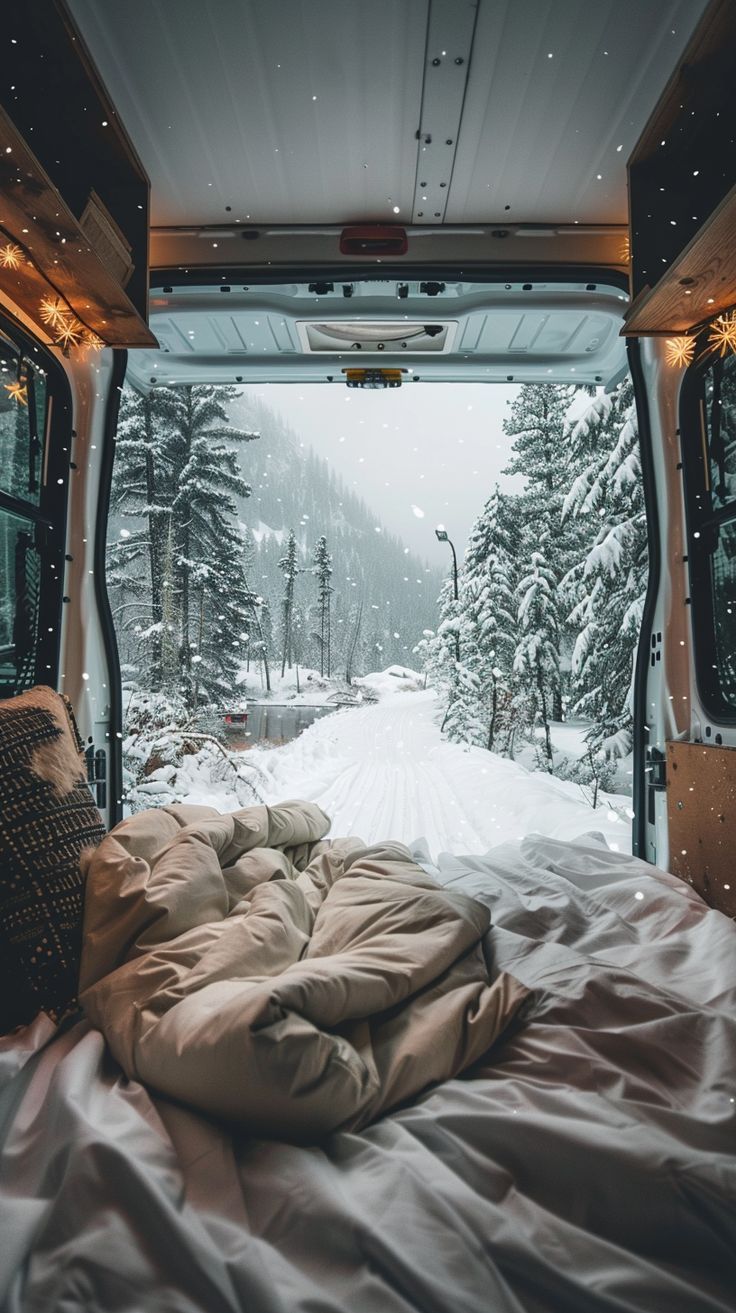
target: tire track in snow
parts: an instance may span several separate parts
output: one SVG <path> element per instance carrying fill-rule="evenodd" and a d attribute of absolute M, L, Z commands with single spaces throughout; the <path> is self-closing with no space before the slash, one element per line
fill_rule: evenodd
<path fill-rule="evenodd" d="M 482 853 L 495 845 L 534 831 L 565 840 L 593 830 L 600 832 L 620 851 L 630 851 L 630 830 L 604 807 L 594 813 L 580 799 L 574 786 L 477 748 L 447 743 L 434 722 L 435 696 L 429 692 L 391 693 L 375 705 L 342 711 L 317 721 L 294 742 L 266 751 L 253 750 L 257 763 L 266 769 L 270 784 L 266 802 L 301 797 L 316 801 L 332 819 L 331 835 L 357 834 L 370 844 L 390 837 L 408 843 L 424 836 L 431 851 Z"/>

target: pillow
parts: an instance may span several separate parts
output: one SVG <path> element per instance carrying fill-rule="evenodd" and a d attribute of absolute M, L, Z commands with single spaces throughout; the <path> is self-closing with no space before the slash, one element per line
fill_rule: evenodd
<path fill-rule="evenodd" d="M 84 850 L 98 846 L 106 831 L 88 788 L 81 742 L 69 701 L 49 688 L 36 687 L 0 705 L 0 1034 L 29 1021 L 42 1009 L 58 1022 L 75 1004 L 80 960 L 84 889 L 79 857 Z"/>

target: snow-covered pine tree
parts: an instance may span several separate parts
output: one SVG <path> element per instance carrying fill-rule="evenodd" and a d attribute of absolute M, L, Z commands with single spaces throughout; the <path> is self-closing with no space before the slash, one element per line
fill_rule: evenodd
<path fill-rule="evenodd" d="M 244 543 L 235 526 L 222 524 L 218 555 L 193 566 L 190 575 L 190 594 L 192 621 L 190 641 L 191 651 L 190 703 L 194 707 L 203 702 L 224 706 L 231 701 L 237 678 L 249 651 L 252 639 L 250 597 L 244 569 Z"/>
<path fill-rule="evenodd" d="M 243 565 L 243 545 L 237 533 L 235 496 L 248 497 L 252 490 L 240 472 L 237 450 L 228 444 L 254 441 L 259 435 L 229 426 L 226 406 L 237 392 L 236 388 L 201 385 L 173 389 L 171 422 L 176 481 L 172 510 L 174 537 L 174 582 L 178 605 L 179 683 L 184 696 L 191 699 L 195 685 L 201 686 L 201 677 L 192 678 L 192 658 L 195 653 L 207 657 L 218 690 L 232 683 L 242 655 L 241 633 L 247 595 Z M 218 602 L 227 634 L 213 629 L 204 654 L 199 643 L 199 616 L 208 604 L 213 609 Z M 232 597 L 233 610 L 223 606 L 226 593 Z M 203 640 L 208 628 L 202 625 Z"/>
<path fill-rule="evenodd" d="M 282 660 L 281 673 L 283 678 L 287 667 L 292 669 L 294 654 L 294 635 L 293 630 L 295 582 L 301 570 L 295 531 L 290 529 L 285 550 L 278 563 L 284 581 L 281 605 L 282 613 Z"/>
<path fill-rule="evenodd" d="M 547 769 L 551 771 L 553 757 L 549 722 L 553 719 L 554 696 L 559 687 L 559 659 L 558 583 L 555 573 L 548 564 L 549 536 L 546 530 L 540 537 L 537 549 L 532 552 L 528 571 L 520 581 L 518 590 L 519 598 L 518 621 L 519 631 L 514 662 L 514 672 L 522 680 L 533 710 L 535 723 L 540 722 L 544 730 L 544 752 Z"/>
<path fill-rule="evenodd" d="M 617 757 L 630 751 L 632 716 L 631 691 L 634 659 L 640 628 L 648 572 L 646 521 L 633 388 L 628 378 L 611 395 L 600 392 L 570 429 L 570 444 L 581 468 L 564 502 L 564 519 L 576 519 L 586 530 L 586 548 L 568 571 L 561 586 L 570 606 L 570 620 L 577 632 L 572 661 L 574 710 L 592 719 L 588 740 L 593 749 Z"/>
<path fill-rule="evenodd" d="M 459 640 L 461 675 L 452 709 L 448 713 L 446 729 L 450 739 L 472 743 L 492 749 L 497 742 L 501 709 L 511 696 L 517 617 L 516 585 L 514 556 L 518 546 L 518 499 L 502 495 L 497 486 L 472 528 L 468 541 L 461 578 Z"/>
<path fill-rule="evenodd" d="M 526 488 L 520 503 L 523 509 L 522 538 L 517 560 L 521 576 L 519 603 L 523 603 L 533 579 L 537 580 L 542 569 L 545 582 L 545 631 L 539 646 L 548 652 L 544 664 L 544 701 L 547 720 L 560 719 L 562 714 L 562 689 L 560 677 L 560 648 L 564 640 L 567 610 L 559 590 L 559 581 L 568 568 L 577 532 L 571 525 L 565 533 L 562 524 L 562 506 L 570 475 L 565 429 L 566 414 L 572 398 L 572 390 L 558 385 L 531 384 L 522 386 L 512 404 L 509 417 L 503 421 L 504 433 L 513 439 L 512 458 L 504 473 L 524 475 Z M 530 632 L 523 630 L 523 653 L 517 648 L 513 670 L 523 680 L 527 680 L 526 692 L 533 706 L 542 707 L 536 663 L 528 664 Z M 554 640 L 557 649 L 554 658 L 546 646 Z M 536 612 L 532 607 L 526 621 Z"/>
<path fill-rule="evenodd" d="M 463 696 L 460 689 L 467 689 L 468 683 L 463 677 L 461 640 L 462 618 L 462 577 L 459 572 L 458 585 L 458 598 L 455 597 L 454 580 L 448 576 L 443 583 L 437 602 L 439 621 L 437 631 L 424 631 L 424 637 L 413 650 L 422 660 L 424 670 L 428 680 L 438 693 L 442 716 L 441 727 L 445 729 L 449 720 L 453 723 L 453 736 L 458 737 L 462 714 L 459 706 L 455 715 L 454 704 Z"/>
<path fill-rule="evenodd" d="M 330 604 L 333 591 L 330 582 L 333 571 L 332 557 L 329 552 L 325 535 L 321 535 L 313 548 L 313 572 L 317 581 L 317 597 L 319 612 L 319 634 L 320 674 L 329 678 L 331 671 L 331 643 Z"/>
<path fill-rule="evenodd" d="M 244 545 L 236 526 L 234 494 L 246 498 L 251 490 L 240 474 L 237 455 L 228 442 L 250 441 L 258 436 L 229 426 L 225 406 L 234 389 L 203 386 L 157 389 L 146 397 L 126 389 L 121 404 L 111 502 L 112 515 L 133 522 L 111 546 L 109 580 L 122 599 L 117 607 L 119 628 L 133 630 L 139 643 L 140 678 L 147 688 L 177 690 L 192 707 L 198 701 L 228 698 L 247 641 L 243 624 L 247 593 L 243 568 Z"/>
<path fill-rule="evenodd" d="M 162 388 L 143 396 L 128 386 L 122 392 L 116 439 L 115 458 L 110 504 L 110 517 L 131 522 L 109 546 L 107 579 L 114 596 L 114 613 L 119 634 L 125 642 L 133 638 L 146 687 L 158 692 L 167 682 L 165 621 L 172 604 L 171 518 L 176 482 L 176 468 L 173 437 L 173 396 L 171 390 Z"/>

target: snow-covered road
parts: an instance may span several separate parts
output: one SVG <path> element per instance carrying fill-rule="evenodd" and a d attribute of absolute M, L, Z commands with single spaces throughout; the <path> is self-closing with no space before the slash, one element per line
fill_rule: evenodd
<path fill-rule="evenodd" d="M 394 692 L 375 706 L 341 711 L 314 724 L 295 741 L 275 750 L 254 750 L 245 758 L 265 771 L 268 782 L 267 802 L 299 797 L 317 801 L 332 818 L 334 835 L 356 834 L 371 842 L 390 837 L 409 843 L 423 835 L 432 851 L 483 853 L 496 844 L 535 832 L 567 840 L 592 829 L 603 834 L 611 847 L 630 852 L 630 823 L 627 798 L 616 799 L 616 811 L 606 802 L 593 811 L 577 787 L 476 748 L 467 748 L 445 742 L 434 722 L 434 692 Z"/>

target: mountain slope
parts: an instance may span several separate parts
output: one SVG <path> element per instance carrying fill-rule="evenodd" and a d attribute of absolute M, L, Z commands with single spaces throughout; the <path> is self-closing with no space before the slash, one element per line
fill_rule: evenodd
<path fill-rule="evenodd" d="M 441 581 L 440 574 L 410 552 L 399 539 L 386 530 L 377 514 L 349 489 L 322 458 L 306 446 L 278 414 L 246 392 L 229 407 L 233 424 L 260 432 L 261 439 L 240 451 L 243 473 L 254 489 L 251 498 L 240 501 L 240 519 L 246 527 L 252 561 L 249 582 L 270 604 L 278 653 L 278 620 L 283 581 L 278 565 L 287 533 L 295 530 L 304 572 L 297 581 L 296 604 L 302 631 L 302 662 L 319 666 L 319 647 L 315 639 L 316 580 L 311 572 L 313 546 L 323 533 L 333 558 L 332 639 L 333 670 L 342 674 L 362 604 L 354 672 L 398 662 L 404 663 L 424 630 L 435 625 L 435 602 Z"/>

